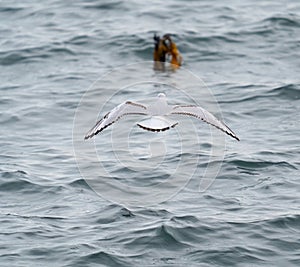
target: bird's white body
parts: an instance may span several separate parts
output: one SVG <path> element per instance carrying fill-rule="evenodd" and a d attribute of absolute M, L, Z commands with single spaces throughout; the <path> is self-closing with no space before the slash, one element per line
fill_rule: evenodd
<path fill-rule="evenodd" d="M 147 107 L 147 110 L 150 116 L 164 116 L 169 115 L 172 110 L 172 107 L 169 105 L 168 104 L 166 99 L 166 95 L 162 93 L 160 93 L 159 95 L 158 93 L 158 98 L 156 102 L 152 104 Z"/>

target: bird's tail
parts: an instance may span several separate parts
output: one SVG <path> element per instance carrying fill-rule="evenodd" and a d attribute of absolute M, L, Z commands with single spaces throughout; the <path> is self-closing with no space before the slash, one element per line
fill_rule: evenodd
<path fill-rule="evenodd" d="M 137 125 L 141 128 L 145 130 L 156 132 L 159 132 L 168 130 L 175 127 L 178 123 L 170 120 L 164 117 L 156 116 L 154 116 L 150 118 L 138 123 Z"/>

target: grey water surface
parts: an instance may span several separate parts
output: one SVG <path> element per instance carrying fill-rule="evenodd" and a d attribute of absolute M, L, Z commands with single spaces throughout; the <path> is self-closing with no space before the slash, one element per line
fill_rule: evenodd
<path fill-rule="evenodd" d="M 207 1 L 136 1 L 77 0 L 73 1 L 14 1 L 0 1 L 0 125 L 0 266 L 249 266 L 300 266 L 300 78 L 300 2 L 296 0 L 284 1 Z M 102 87 L 90 89 L 97 93 L 102 106 L 111 96 L 109 89 L 110 81 L 105 75 L 114 69 L 130 64 L 152 60 L 153 34 L 171 33 L 184 59 L 183 68 L 174 72 L 160 73 L 153 71 L 150 62 L 147 71 L 153 79 L 161 78 L 171 83 L 187 69 L 202 79 L 210 90 L 219 106 L 225 121 L 240 137 L 240 142 L 225 136 L 226 147 L 221 167 L 211 186 L 203 192 L 198 191 L 197 172 L 192 180 L 167 199 L 150 205 L 139 204 L 127 206 L 99 195 L 89 186 L 78 167 L 73 144 L 74 120 L 78 106 L 84 94 L 97 79 L 104 76 Z M 196 155 L 200 146 L 199 171 L 203 170 L 211 144 L 208 137 L 210 128 L 200 121 L 196 128 L 203 134 L 199 139 L 185 138 L 185 153 L 180 154 L 180 147 L 176 146 L 175 130 L 165 133 L 139 150 L 134 150 L 135 141 L 153 138 L 153 134 L 131 127 L 129 133 L 136 137 L 128 146 L 134 149 L 133 157 L 152 166 L 150 170 L 143 164 L 136 169 L 127 168 L 119 161 L 110 162 L 114 152 L 108 141 L 118 139 L 117 128 L 113 128 L 117 137 L 112 140 L 110 128 L 94 139 L 109 174 L 99 173 L 100 181 L 128 181 L 128 189 L 134 182 L 144 191 L 153 183 L 157 184 L 179 174 L 173 172 L 184 158 L 187 163 L 180 176 L 189 178 L 188 164 Z M 136 100 L 135 91 L 142 100 L 156 96 L 153 92 L 165 88 L 149 83 L 138 89 L 124 89 L 112 100 L 113 104 L 131 98 Z M 124 77 L 123 83 L 137 75 L 147 75 L 133 72 L 131 77 Z M 158 155 L 160 151 L 169 151 L 164 159 Z M 197 88 L 190 87 L 191 92 L 197 95 Z M 143 154 L 148 149 L 153 153 L 149 156 Z M 91 158 L 84 161 L 88 169 Z M 120 126 L 127 128 L 126 122 L 120 122 Z M 179 96 L 181 103 L 185 100 L 183 96 Z"/>

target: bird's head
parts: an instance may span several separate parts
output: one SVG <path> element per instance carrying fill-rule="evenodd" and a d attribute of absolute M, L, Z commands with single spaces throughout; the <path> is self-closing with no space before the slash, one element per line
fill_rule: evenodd
<path fill-rule="evenodd" d="M 160 98 L 166 98 L 166 95 L 163 93 L 159 93 L 158 96 Z"/>

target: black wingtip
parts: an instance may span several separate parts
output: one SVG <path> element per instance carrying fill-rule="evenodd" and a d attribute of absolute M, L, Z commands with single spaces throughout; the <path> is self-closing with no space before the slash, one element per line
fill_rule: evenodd
<path fill-rule="evenodd" d="M 84 140 L 87 140 L 93 137 L 93 135 L 86 135 L 84 138 Z"/>
<path fill-rule="evenodd" d="M 239 137 L 235 135 L 231 130 L 231 132 L 225 131 L 224 130 L 225 133 L 238 141 L 240 141 Z"/>
<path fill-rule="evenodd" d="M 235 136 L 232 136 L 238 141 L 240 141 L 239 137 Z"/>
<path fill-rule="evenodd" d="M 89 132 L 85 135 L 84 140 L 87 140 L 92 138 L 96 135 L 97 135 L 99 131 L 95 132 L 91 132 L 93 133 Z"/>

